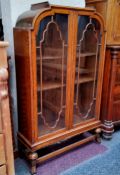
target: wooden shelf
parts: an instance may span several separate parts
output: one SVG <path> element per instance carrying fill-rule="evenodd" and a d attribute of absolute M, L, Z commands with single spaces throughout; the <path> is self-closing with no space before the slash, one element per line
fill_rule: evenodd
<path fill-rule="evenodd" d="M 61 56 L 43 56 L 42 60 L 52 60 L 61 59 L 63 57 Z M 40 61 L 40 57 L 37 57 L 37 61 Z"/>
<path fill-rule="evenodd" d="M 62 67 L 62 65 L 53 63 L 43 63 L 43 67 L 45 67 L 58 70 L 61 71 Z M 80 70 L 79 68 L 80 74 L 86 74 L 91 73 L 94 71 L 89 69 L 84 68 L 80 68 Z M 65 72 L 67 68 L 65 64 L 63 67 L 63 68 Z M 78 68 L 76 68 L 76 72 L 78 72 Z"/>
<path fill-rule="evenodd" d="M 57 55 L 55 56 L 60 55 L 58 56 L 62 55 L 63 49 L 62 47 L 57 48 L 53 47 L 49 47 L 45 46 L 44 51 L 46 53 L 49 55 L 51 55 L 51 52 L 53 54 L 54 52 L 54 55 Z M 36 49 L 40 49 L 40 46 L 37 46 Z"/>
<path fill-rule="evenodd" d="M 87 52 L 85 53 L 80 53 L 80 56 L 83 57 L 92 56 L 96 56 L 96 52 Z M 79 57 L 79 53 L 77 53 L 77 57 Z"/>
<path fill-rule="evenodd" d="M 62 86 L 61 83 L 62 82 L 43 82 L 42 87 L 42 89 L 43 91 L 53 89 L 60 88 Z M 38 91 L 42 90 L 41 89 L 40 85 L 38 85 Z"/>
<path fill-rule="evenodd" d="M 62 58 L 62 54 L 58 56 L 56 55 L 57 56 L 53 56 L 47 55 L 49 56 L 44 56 L 43 55 L 42 60 L 55 60 L 53 59 L 57 60 L 55 59 L 61 59 Z M 80 53 L 81 58 L 82 57 L 94 56 L 97 54 L 93 52 L 87 52 L 85 53 Z M 40 56 L 37 56 L 37 60 L 40 60 Z M 76 57 L 78 58 L 79 57 L 79 53 L 77 53 Z"/>
<path fill-rule="evenodd" d="M 78 82 L 79 84 L 80 82 L 80 84 L 89 82 L 94 81 L 94 78 L 92 77 L 84 76 L 86 77 L 81 77 Z M 77 80 L 75 80 L 75 84 L 77 84 Z"/>
<path fill-rule="evenodd" d="M 62 86 L 61 82 L 43 82 L 42 89 L 43 91 L 48 90 L 54 89 L 61 88 Z M 78 80 L 80 81 L 75 80 L 75 84 L 77 84 L 77 82 L 80 83 L 80 84 L 89 82 L 94 81 L 94 78 L 93 77 L 89 77 L 85 76 L 87 77 L 82 77 Z M 38 85 L 38 91 L 42 90 L 41 89 L 40 85 Z M 65 87 L 66 86 L 64 83 L 63 87 Z"/>
<path fill-rule="evenodd" d="M 62 65 L 53 63 L 49 63 L 45 62 L 47 63 L 43 63 L 43 67 L 51 68 L 54 69 L 58 70 L 62 70 Z M 66 71 L 66 65 L 63 66 L 64 71 Z"/>

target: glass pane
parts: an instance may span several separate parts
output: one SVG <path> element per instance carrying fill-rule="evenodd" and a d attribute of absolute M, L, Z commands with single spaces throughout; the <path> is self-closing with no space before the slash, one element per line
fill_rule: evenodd
<path fill-rule="evenodd" d="M 38 34 L 36 37 L 36 42 L 37 48 L 36 46 L 37 60 L 37 72 L 38 92 L 37 91 L 38 98 L 38 130 L 39 128 L 38 134 L 39 136 L 51 133 L 60 129 L 65 128 L 65 116 L 66 94 L 66 79 L 67 57 L 67 39 L 68 21 L 68 17 L 69 16 L 65 15 L 56 14 L 55 16 L 50 16 L 45 18 L 41 22 L 39 27 Z"/>
<path fill-rule="evenodd" d="M 78 29 L 77 48 L 76 64 L 75 83 L 75 92 L 74 101 L 74 124 L 80 123 L 81 122 L 95 117 L 96 116 L 95 112 L 96 104 L 96 93 L 98 74 L 99 55 L 100 39 L 100 26 L 98 22 L 86 16 L 79 16 L 78 21 Z"/>

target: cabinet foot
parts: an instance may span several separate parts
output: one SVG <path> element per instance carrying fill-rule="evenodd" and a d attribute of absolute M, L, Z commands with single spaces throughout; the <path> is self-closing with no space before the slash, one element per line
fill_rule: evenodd
<path fill-rule="evenodd" d="M 36 174 L 36 164 L 38 156 L 39 155 L 35 152 L 32 153 L 31 151 L 28 155 L 28 158 L 30 162 L 31 174 L 34 175 Z"/>
<path fill-rule="evenodd" d="M 114 131 L 114 127 L 112 121 L 109 121 L 105 120 L 104 122 L 102 132 L 103 130 L 103 138 L 107 139 L 111 139 L 112 137 L 112 135 Z"/>
<path fill-rule="evenodd" d="M 98 143 L 101 143 L 101 135 L 100 137 L 101 132 L 101 128 L 97 128 L 95 131 L 96 135 L 96 138 L 95 138 Z"/>

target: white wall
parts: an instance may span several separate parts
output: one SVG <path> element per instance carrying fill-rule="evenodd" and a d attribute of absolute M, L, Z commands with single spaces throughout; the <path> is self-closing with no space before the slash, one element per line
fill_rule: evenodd
<path fill-rule="evenodd" d="M 2 17 L 1 8 L 1 3 L 0 6 L 0 19 Z"/>
<path fill-rule="evenodd" d="M 10 92 L 11 96 L 12 112 L 14 124 L 14 131 L 15 139 L 18 130 L 18 126 L 17 107 L 16 88 L 16 81 L 15 66 L 14 55 L 14 51 L 13 32 L 13 27 L 15 26 L 18 16 L 25 11 L 30 9 L 31 4 L 47 1 L 45 0 L 0 0 L 1 7 L 2 17 L 4 32 L 4 39 L 7 41 L 9 41 L 8 55 L 11 56 L 11 60 L 9 61 L 10 69 Z M 72 6 L 79 6 L 84 7 L 85 5 L 84 0 L 50 0 L 49 2 L 53 4 L 63 5 Z M 17 140 L 16 143 L 17 145 Z"/>
<path fill-rule="evenodd" d="M 31 4 L 33 4 L 46 1 L 47 0 L 16 0 L 18 1 L 14 0 L 11 0 L 11 6 L 12 22 L 12 26 L 14 26 L 16 22 L 17 17 L 22 13 L 25 11 L 30 9 Z M 74 6 L 81 7 L 79 6 L 84 7 L 85 5 L 85 1 L 83 0 L 73 0 L 75 1 L 71 0 L 50 0 L 48 1 L 52 4 L 63 5 Z"/>

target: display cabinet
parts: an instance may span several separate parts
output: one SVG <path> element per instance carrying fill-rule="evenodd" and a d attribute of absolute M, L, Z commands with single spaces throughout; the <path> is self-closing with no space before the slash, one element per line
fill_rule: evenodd
<path fill-rule="evenodd" d="M 105 35 L 103 19 L 93 10 L 50 5 L 47 3 L 38 4 L 32 5 L 31 9 L 20 16 L 14 29 L 15 56 L 16 66 L 18 101 L 19 128 L 18 137 L 20 145 L 27 150 L 28 157 L 31 163 L 32 173 L 35 173 L 36 169 L 36 163 L 42 162 L 50 158 L 73 148 L 81 144 L 96 138 L 95 134 L 88 135 L 81 140 L 57 149 L 56 148 L 51 152 L 42 156 L 39 151 L 43 149 L 47 150 L 49 146 L 59 142 L 59 143 L 77 135 L 80 134 L 80 136 L 87 131 L 91 131 L 96 130 L 97 136 L 100 131 L 101 122 L 100 121 L 100 111 L 104 62 Z"/>

